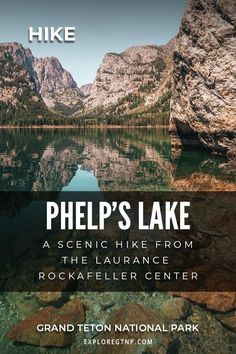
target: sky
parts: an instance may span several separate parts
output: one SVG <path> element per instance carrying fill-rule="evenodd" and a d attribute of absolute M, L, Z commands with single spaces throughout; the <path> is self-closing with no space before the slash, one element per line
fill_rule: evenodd
<path fill-rule="evenodd" d="M 32 50 L 34 56 L 39 57 L 55 56 L 59 59 L 63 67 L 70 72 L 79 86 L 86 83 L 93 82 L 98 68 L 106 52 L 121 52 L 129 47 L 136 45 L 154 44 L 158 45 L 166 43 L 177 34 L 181 19 L 187 0 L 56 0 L 2 0 L 0 16 L 0 42 L 18 42 Z M 38 26 L 57 27 L 61 26 L 76 27 L 76 41 L 72 43 L 39 43 L 35 40 L 32 44 L 28 40 L 28 29 L 32 25 L 36 30 Z"/>

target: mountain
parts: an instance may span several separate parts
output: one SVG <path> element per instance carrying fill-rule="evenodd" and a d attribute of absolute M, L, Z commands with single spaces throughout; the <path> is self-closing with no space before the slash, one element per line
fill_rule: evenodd
<path fill-rule="evenodd" d="M 70 73 L 63 68 L 58 59 L 54 57 L 40 58 L 35 58 L 30 50 L 25 48 L 21 44 L 14 42 L 9 43 L 4 43 L 0 44 L 0 53 L 1 83 L 0 92 L 1 116 L 5 117 L 4 119 L 12 118 L 15 115 L 28 117 L 32 119 L 53 116 L 53 112 L 61 113 L 65 116 L 70 115 L 82 108 L 82 102 L 84 95 L 73 79 Z M 21 91 L 24 86 L 24 92 Z"/>
<path fill-rule="evenodd" d="M 89 96 L 91 92 L 92 86 L 92 84 L 90 83 L 86 84 L 83 85 L 79 87 L 81 88 L 79 88 L 81 92 L 82 92 L 85 97 Z"/>
<path fill-rule="evenodd" d="M 236 59 L 236 2 L 229 0 L 190 0 L 183 18 L 177 41 L 177 46 L 174 55 L 174 66 L 171 108 L 171 119 L 170 130 L 174 147 L 181 145 L 188 146 L 196 146 L 224 155 L 236 155 Z"/>
<path fill-rule="evenodd" d="M 174 48 L 175 40 L 171 40 L 166 46 L 155 46 L 149 45 L 132 47 L 119 54 L 115 53 L 110 53 L 106 54 L 97 72 L 95 80 L 92 85 L 90 95 L 84 101 L 85 111 L 105 113 L 111 113 L 118 116 L 124 114 L 137 112 L 155 104 L 162 96 L 170 92 L 171 82 L 172 56 Z"/>
<path fill-rule="evenodd" d="M 5 43 L 0 45 L 0 120 L 1 124 L 5 124 L 9 122 L 9 120 L 14 124 L 16 123 L 24 125 L 28 119 L 36 118 L 39 121 L 50 114 L 39 93 L 39 83 L 34 71 L 32 63 L 32 55 L 31 51 L 24 48 L 19 43 Z"/>
<path fill-rule="evenodd" d="M 81 118 L 93 116 L 99 117 L 116 117 L 116 121 L 107 122 L 106 118 L 104 124 L 127 124 L 128 120 L 119 118 L 128 114 L 132 116 L 130 124 L 143 125 L 143 115 L 146 123 L 148 117 L 148 124 L 157 124 L 156 115 L 161 116 L 161 122 L 167 123 L 169 119 L 169 104 L 171 93 L 171 83 L 172 61 L 175 39 L 164 46 L 140 46 L 132 47 L 121 53 L 110 53 L 106 54 L 101 65 L 98 70 L 94 83 L 85 85 L 79 88 L 70 73 L 64 69 L 56 57 L 36 58 L 29 49 L 24 48 L 21 44 L 13 42 L 0 44 L 2 63 L 5 67 L 6 56 L 11 61 L 14 68 L 14 85 L 10 84 L 5 70 L 5 78 L 2 82 L 2 90 L 0 102 L 3 107 L 2 113 L 4 117 L 9 103 L 9 85 L 11 85 L 11 101 L 17 119 L 17 112 L 23 110 L 22 114 L 25 119 L 26 106 L 30 105 L 29 114 L 33 120 L 39 117 L 43 117 L 59 113 L 60 121 L 56 118 L 38 121 L 34 121 L 34 124 L 67 124 L 65 117 L 71 117 L 71 123 L 77 122 L 77 117 Z M 27 104 L 25 96 L 21 101 L 19 94 L 21 86 L 16 77 L 20 77 L 28 82 L 29 89 L 33 97 Z M 7 116 L 11 117 L 12 109 Z"/>
<path fill-rule="evenodd" d="M 82 107 L 82 100 L 84 96 L 82 92 L 77 86 L 70 73 L 64 69 L 58 59 L 54 57 L 48 57 L 39 59 L 33 58 L 32 64 L 35 71 L 36 72 L 40 87 L 40 93 L 45 103 L 48 107 L 60 112 L 66 115 L 72 114 L 73 113 Z"/>
<path fill-rule="evenodd" d="M 24 68 L 29 72 L 33 79 L 35 84 L 35 88 L 39 91 L 39 83 L 36 75 L 34 69 L 33 65 L 34 57 L 30 49 L 29 48 L 25 48 L 20 44 L 16 42 L 9 42 L 5 43 L 0 43 L 1 52 L 10 55 L 11 57 L 19 66 Z"/>

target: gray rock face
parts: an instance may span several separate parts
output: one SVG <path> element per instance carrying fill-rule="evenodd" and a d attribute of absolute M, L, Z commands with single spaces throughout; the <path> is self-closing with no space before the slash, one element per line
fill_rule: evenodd
<path fill-rule="evenodd" d="M 171 122 L 170 127 L 173 145 L 200 146 L 213 152 L 225 155 L 236 155 L 236 149 L 236 34 L 236 2 L 229 0 L 191 0 L 186 10 L 178 36 L 176 49 L 174 53 L 174 67 L 173 90 L 171 106 Z"/>
<path fill-rule="evenodd" d="M 33 67 L 34 56 L 33 56 L 31 51 L 29 48 L 25 48 L 20 44 L 16 42 L 10 42 L 8 43 L 0 43 L 1 52 L 5 55 L 5 54 L 9 55 L 18 66 L 22 68 L 26 69 L 33 79 L 34 87 L 31 88 L 34 89 L 39 92 L 39 84 L 38 79 Z"/>
<path fill-rule="evenodd" d="M 85 101 L 85 107 L 87 110 L 99 107 L 106 107 L 114 105 L 120 105 L 125 103 L 125 96 L 134 95 L 139 98 L 141 105 L 149 105 L 157 101 L 159 97 L 167 92 L 170 88 L 170 83 L 172 63 L 172 56 L 174 41 L 173 40 L 165 46 L 140 46 L 132 47 L 119 54 L 115 53 L 110 53 L 106 54 L 100 67 L 97 72 L 96 78 L 92 86 L 90 95 Z M 130 109 L 127 106 L 123 105 L 123 113 Z"/>
<path fill-rule="evenodd" d="M 41 91 L 54 92 L 59 92 L 64 89 L 77 88 L 77 85 L 68 71 L 64 70 L 58 59 L 54 57 L 49 57 L 45 58 L 39 58 L 41 59 L 33 58 L 33 65 L 38 77 L 41 87 Z"/>
<path fill-rule="evenodd" d="M 0 44 L 1 53 L 2 57 L 8 55 L 14 63 L 21 70 L 26 69 L 25 77 L 30 76 L 31 80 L 27 80 L 29 81 L 30 88 L 43 98 L 44 103 L 48 107 L 65 114 L 65 115 L 73 113 L 81 108 L 84 95 L 77 86 L 70 73 L 64 69 L 57 58 L 53 57 L 41 58 L 39 59 L 34 57 L 30 49 L 24 48 L 21 44 L 14 42 L 9 43 L 4 43 Z"/>
<path fill-rule="evenodd" d="M 64 105 L 64 110 L 68 108 L 69 110 L 80 107 L 83 94 L 77 87 L 76 83 L 73 79 L 71 74 L 63 68 L 58 59 L 54 57 L 49 57 L 45 58 L 39 58 L 41 59 L 34 58 L 33 62 L 33 66 L 38 78 L 40 86 L 40 93 L 42 96 L 44 101 L 48 107 L 57 109 L 63 111 L 63 107 Z"/>
<path fill-rule="evenodd" d="M 7 124 L 10 119 L 16 123 L 21 124 L 25 124 L 27 120 L 32 118 L 39 119 L 45 116 L 49 113 L 39 93 L 39 83 L 32 65 L 32 53 L 28 50 L 24 49 L 19 43 L 5 43 L 0 45 L 0 116 L 1 124 Z"/>
<path fill-rule="evenodd" d="M 79 88 L 81 92 L 82 92 L 85 97 L 88 97 L 90 95 L 92 87 L 92 84 L 90 83 L 86 84 L 83 85 Z"/>

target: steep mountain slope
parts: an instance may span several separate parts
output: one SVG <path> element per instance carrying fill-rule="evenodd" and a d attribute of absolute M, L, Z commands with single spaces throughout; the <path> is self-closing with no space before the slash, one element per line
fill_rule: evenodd
<path fill-rule="evenodd" d="M 135 112 L 146 107 L 154 104 L 165 94 L 170 91 L 170 85 L 172 65 L 172 56 L 175 40 L 171 40 L 166 46 L 140 46 L 132 47 L 119 54 L 115 53 L 110 53 L 106 54 L 100 67 L 97 72 L 96 78 L 92 86 L 90 95 L 84 102 L 85 110 L 92 112 L 96 111 L 111 113 L 118 115 Z"/>
<path fill-rule="evenodd" d="M 49 115 L 49 112 L 40 95 L 38 90 L 39 84 L 34 72 L 30 58 L 32 55 L 30 51 L 27 51 L 20 45 L 16 43 L 7 44 L 0 45 L 0 120 L 1 124 L 6 124 L 11 118 L 11 123 L 25 124 L 28 119 L 35 119 L 39 120 Z"/>
<path fill-rule="evenodd" d="M 35 86 L 36 90 L 39 90 L 39 84 L 38 79 L 33 67 L 34 57 L 30 49 L 28 48 L 24 48 L 20 43 L 14 42 L 10 42 L 6 43 L 0 43 L 1 52 L 3 53 L 4 52 L 11 56 L 11 58 L 15 61 L 17 65 L 24 68 L 29 72 L 33 79 Z"/>
<path fill-rule="evenodd" d="M 236 44 L 236 2 L 229 0 L 191 0 L 186 10 L 177 40 L 177 48 L 174 54 L 174 81 L 171 108 L 171 132 L 173 145 L 199 146 L 211 151 L 225 155 L 236 155 Z"/>
<path fill-rule="evenodd" d="M 40 93 L 46 105 L 51 108 L 64 114 L 68 115 L 74 113 L 74 111 L 80 110 L 82 106 L 82 100 L 84 96 L 82 92 L 77 86 L 70 73 L 64 69 L 57 58 L 53 57 L 46 57 L 48 58 L 33 59 L 33 67 L 37 75 L 40 87 Z"/>
<path fill-rule="evenodd" d="M 29 112 L 32 117 L 37 117 L 39 112 L 44 117 L 46 110 L 51 116 L 50 110 L 61 113 L 66 116 L 74 113 L 82 108 L 82 101 L 84 95 L 77 86 L 70 73 L 63 68 L 58 59 L 54 57 L 39 59 L 35 58 L 30 50 L 25 48 L 21 44 L 14 42 L 9 43 L 4 43 L 0 44 L 1 57 L 0 59 L 2 70 L 0 74 L 1 84 L 1 96 L 2 106 L 9 103 L 10 101 L 14 103 L 14 111 L 19 111 L 20 115 L 24 115 L 26 111 L 24 106 L 31 106 L 32 109 Z M 22 86 L 19 81 L 28 81 L 29 89 L 34 92 L 34 106 L 31 105 L 31 102 L 25 102 L 27 97 L 24 90 L 23 102 L 18 98 L 23 94 L 19 90 Z M 7 116 L 12 116 L 12 109 Z M 1 109 L 2 115 L 4 115 L 5 110 Z M 39 102 L 41 106 L 37 103 L 37 109 L 35 102 Z M 24 86 L 26 90 L 26 82 Z M 11 91 L 8 87 L 11 86 Z M 47 106 L 49 110 L 45 107 Z"/>
<path fill-rule="evenodd" d="M 79 87 L 81 88 L 79 88 L 81 92 L 82 92 L 85 97 L 89 96 L 91 92 L 92 86 L 92 84 L 90 83 L 86 84 L 83 85 Z"/>

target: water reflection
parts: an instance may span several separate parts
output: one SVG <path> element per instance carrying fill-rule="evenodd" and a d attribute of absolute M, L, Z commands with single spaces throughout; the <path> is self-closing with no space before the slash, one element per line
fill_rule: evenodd
<path fill-rule="evenodd" d="M 224 189 L 235 190 L 236 174 L 236 163 L 234 159 L 230 161 L 224 158 L 215 157 L 203 152 L 192 150 L 184 151 L 178 159 L 172 159 L 168 130 L 160 127 L 160 129 L 81 129 L 47 130 L 37 129 L 33 130 L 27 129 L 0 129 L 0 169 L 1 177 L 0 190 L 69 191 L 91 191 L 104 190 L 108 191 L 139 190 L 204 189 Z"/>

